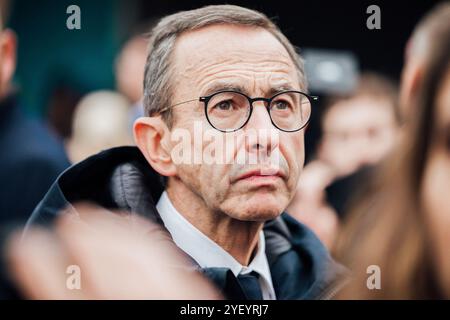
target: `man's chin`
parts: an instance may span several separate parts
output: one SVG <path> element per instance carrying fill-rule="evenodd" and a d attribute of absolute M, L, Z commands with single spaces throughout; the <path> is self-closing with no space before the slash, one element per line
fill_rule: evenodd
<path fill-rule="evenodd" d="M 265 222 L 276 218 L 281 215 L 282 212 L 275 211 L 271 211 L 265 210 L 267 211 L 250 212 L 244 213 L 246 214 L 239 215 L 236 219 L 243 221 L 244 221 Z"/>
<path fill-rule="evenodd" d="M 234 208 L 233 214 L 229 214 L 238 220 L 247 221 L 264 221 L 271 220 L 279 216 L 284 210 L 286 206 L 284 206 L 285 202 L 286 202 L 284 197 L 277 197 L 272 194 L 255 194 L 250 197 L 244 202 Z"/>

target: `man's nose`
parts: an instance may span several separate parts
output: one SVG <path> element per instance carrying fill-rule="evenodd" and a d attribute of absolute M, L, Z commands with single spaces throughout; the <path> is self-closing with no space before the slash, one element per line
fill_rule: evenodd
<path fill-rule="evenodd" d="M 279 130 L 274 127 L 272 123 L 268 112 L 264 102 L 259 101 L 254 103 L 253 104 L 253 111 L 249 120 L 244 129 L 246 136 L 246 150 L 250 153 L 265 153 L 270 156 L 270 154 L 274 149 L 278 147 L 279 141 Z"/>

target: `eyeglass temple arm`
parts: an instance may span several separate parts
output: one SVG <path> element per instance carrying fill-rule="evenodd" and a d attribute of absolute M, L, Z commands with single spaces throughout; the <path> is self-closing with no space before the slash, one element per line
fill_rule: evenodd
<path fill-rule="evenodd" d="M 174 104 L 175 105 L 172 105 L 165 107 L 154 113 L 155 115 L 160 114 L 176 106 L 187 103 L 195 101 L 196 101 L 200 100 L 197 98 L 195 99 L 193 99 L 189 100 Z"/>

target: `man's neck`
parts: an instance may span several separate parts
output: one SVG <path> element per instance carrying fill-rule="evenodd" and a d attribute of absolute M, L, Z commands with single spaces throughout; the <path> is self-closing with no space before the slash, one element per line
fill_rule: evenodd
<path fill-rule="evenodd" d="M 204 234 L 219 245 L 238 261 L 242 266 L 248 266 L 252 259 L 253 255 L 257 249 L 259 234 L 263 226 L 263 222 L 245 221 L 241 221 L 233 218 L 222 212 L 214 212 L 209 209 L 201 198 L 193 192 L 182 183 L 178 182 L 170 185 L 166 190 L 169 198 L 175 208 L 183 217 Z"/>

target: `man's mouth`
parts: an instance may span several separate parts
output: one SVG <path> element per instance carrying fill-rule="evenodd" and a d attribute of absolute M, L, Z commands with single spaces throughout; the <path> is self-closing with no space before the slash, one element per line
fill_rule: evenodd
<path fill-rule="evenodd" d="M 285 175 L 281 170 L 277 169 L 272 169 L 268 170 L 262 169 L 256 169 L 249 171 L 245 172 L 237 177 L 235 180 L 236 182 L 241 181 L 253 182 L 264 183 L 272 183 L 279 179 L 284 179 Z"/>

